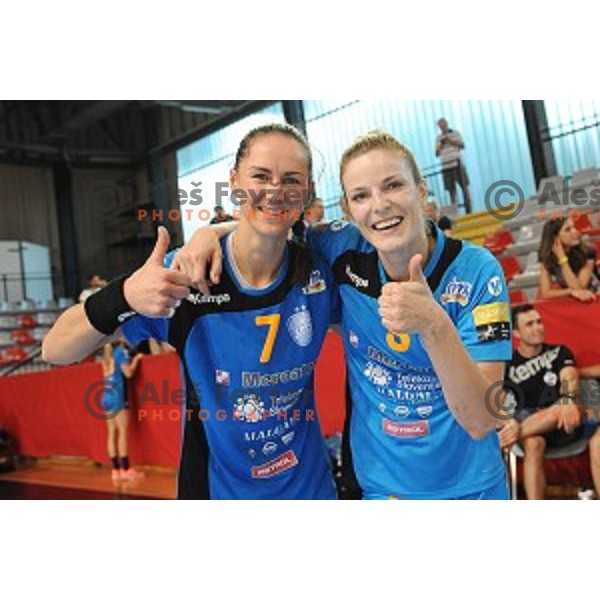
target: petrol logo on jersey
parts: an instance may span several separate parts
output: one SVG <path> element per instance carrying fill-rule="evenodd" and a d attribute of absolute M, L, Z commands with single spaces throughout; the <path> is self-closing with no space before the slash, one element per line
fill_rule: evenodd
<path fill-rule="evenodd" d="M 311 343 L 313 336 L 313 330 L 311 316 L 305 305 L 300 307 L 296 309 L 293 315 L 288 318 L 287 323 L 287 329 L 293 341 L 300 347 L 306 347 Z"/>
<path fill-rule="evenodd" d="M 298 460 L 295 454 L 292 450 L 288 450 L 288 451 L 265 464 L 259 465 L 252 468 L 252 477 L 256 479 L 263 479 L 272 477 L 297 465 L 298 464 Z"/>
<path fill-rule="evenodd" d="M 408 438 L 412 438 L 428 436 L 430 432 L 429 427 L 429 421 L 423 421 L 407 423 L 396 423 L 385 418 L 382 423 L 383 432 L 393 437 Z"/>
<path fill-rule="evenodd" d="M 303 294 L 309 295 L 322 292 L 327 289 L 326 283 L 319 269 L 317 269 L 312 271 L 310 275 L 308 284 L 304 287 L 302 289 Z"/>
<path fill-rule="evenodd" d="M 451 281 L 447 285 L 445 290 L 440 299 L 443 304 L 457 303 L 464 307 L 469 303 L 472 290 L 472 284 L 464 281 L 460 281 L 453 277 Z"/>

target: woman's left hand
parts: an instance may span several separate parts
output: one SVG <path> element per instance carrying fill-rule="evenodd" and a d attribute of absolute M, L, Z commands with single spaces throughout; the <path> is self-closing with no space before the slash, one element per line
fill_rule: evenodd
<path fill-rule="evenodd" d="M 441 308 L 435 301 L 421 268 L 422 256 L 418 254 L 411 258 L 409 265 L 409 280 L 405 282 L 396 282 L 384 284 L 379 301 L 379 313 L 382 319 L 382 325 L 389 331 L 396 334 L 407 333 L 417 333 L 422 334 L 427 332 L 434 322 L 434 314 Z"/>

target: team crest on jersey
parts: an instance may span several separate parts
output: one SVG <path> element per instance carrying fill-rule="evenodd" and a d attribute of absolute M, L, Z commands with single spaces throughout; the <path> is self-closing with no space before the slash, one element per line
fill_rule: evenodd
<path fill-rule="evenodd" d="M 233 416 L 235 420 L 243 421 L 253 423 L 263 420 L 265 413 L 264 403 L 260 397 L 254 394 L 244 394 L 243 396 L 236 399 L 234 403 Z"/>
<path fill-rule="evenodd" d="M 313 330 L 311 316 L 305 305 L 298 309 L 296 309 L 293 315 L 288 318 L 287 323 L 287 329 L 293 341 L 300 347 L 306 347 L 311 343 L 313 335 Z"/>
<path fill-rule="evenodd" d="M 220 385 L 229 386 L 230 384 L 230 376 L 229 372 L 224 371 L 220 370 L 216 370 L 215 374 L 215 378 L 216 384 Z"/>
<path fill-rule="evenodd" d="M 469 301 L 472 289 L 472 284 L 464 281 L 460 281 L 453 277 L 451 281 L 448 283 L 444 292 L 441 296 L 441 302 L 444 304 L 457 303 L 465 307 Z"/>
<path fill-rule="evenodd" d="M 311 272 L 308 284 L 302 288 L 303 294 L 308 295 L 323 292 L 326 288 L 326 283 L 319 269 L 316 269 Z"/>
<path fill-rule="evenodd" d="M 544 374 L 543 379 L 544 383 L 549 386 L 552 387 L 556 385 L 558 381 L 558 377 L 556 373 L 552 371 L 548 371 Z"/>
<path fill-rule="evenodd" d="M 374 363 L 369 360 L 364 371 L 364 375 L 374 384 L 378 386 L 387 386 L 392 381 L 392 377 L 389 371 L 383 367 Z"/>
<path fill-rule="evenodd" d="M 357 335 L 351 329 L 348 334 L 350 345 L 351 343 L 352 347 L 357 348 L 359 344 L 359 339 Z"/>

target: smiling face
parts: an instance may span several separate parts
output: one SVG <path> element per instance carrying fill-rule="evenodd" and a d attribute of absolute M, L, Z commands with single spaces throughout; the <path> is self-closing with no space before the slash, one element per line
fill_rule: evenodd
<path fill-rule="evenodd" d="M 296 139 L 280 133 L 271 133 L 258 136 L 251 141 L 247 152 L 231 175 L 231 188 L 244 190 L 247 196 L 239 210 L 242 218 L 247 220 L 257 232 L 268 235 L 279 235 L 287 232 L 302 212 L 310 185 L 309 158 L 306 150 Z"/>
<path fill-rule="evenodd" d="M 424 236 L 425 224 L 422 203 L 427 197 L 427 190 L 423 181 L 416 182 L 413 171 L 403 153 L 396 149 L 376 148 L 352 158 L 346 163 L 342 177 L 345 194 L 343 205 L 348 218 L 356 223 L 362 234 L 378 251 L 386 254 L 400 251 L 415 245 L 417 239 Z"/>
<path fill-rule="evenodd" d="M 535 309 L 530 311 L 519 314 L 517 317 L 515 325 L 515 335 L 523 345 L 530 346 L 538 346 L 544 343 L 544 326 L 539 314 Z"/>

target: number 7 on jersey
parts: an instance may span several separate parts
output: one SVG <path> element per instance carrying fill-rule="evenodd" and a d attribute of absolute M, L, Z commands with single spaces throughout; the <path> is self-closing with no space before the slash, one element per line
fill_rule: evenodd
<path fill-rule="evenodd" d="M 271 315 L 264 315 L 255 317 L 255 324 L 258 326 L 262 326 L 267 325 L 269 328 L 260 358 L 260 363 L 264 364 L 270 361 L 277 334 L 280 323 L 280 314 L 273 314 Z"/>

